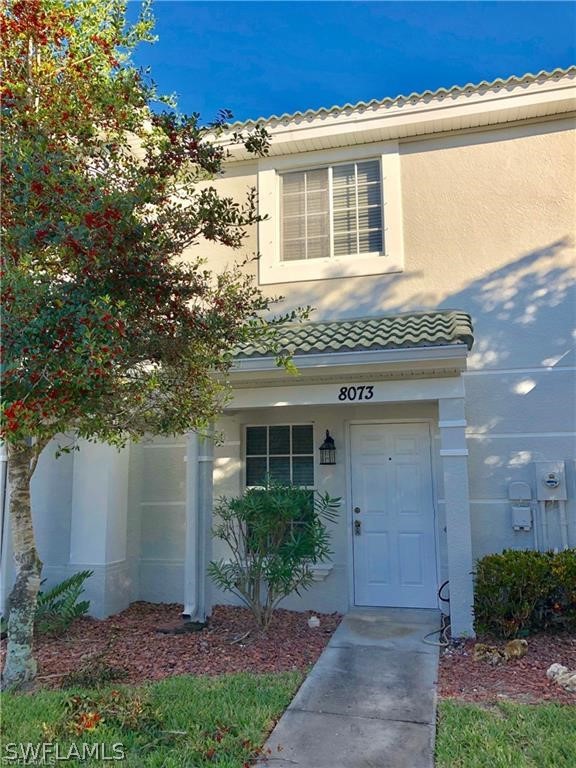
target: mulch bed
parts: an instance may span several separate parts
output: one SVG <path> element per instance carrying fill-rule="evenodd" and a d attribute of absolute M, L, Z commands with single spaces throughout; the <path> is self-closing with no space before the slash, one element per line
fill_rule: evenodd
<path fill-rule="evenodd" d="M 487 661 L 475 661 L 473 657 L 474 641 L 466 641 L 450 647 L 441 655 L 438 688 L 439 696 L 446 698 L 455 698 L 472 702 L 492 702 L 504 699 L 525 703 L 552 701 L 569 704 L 576 704 L 576 695 L 568 692 L 547 677 L 546 672 L 550 665 L 557 662 L 571 669 L 576 669 L 576 636 L 566 633 L 562 634 L 535 635 L 528 638 L 528 652 L 523 658 L 492 666 Z M 492 639 L 484 639 L 480 641 L 495 645 L 504 645 Z"/>
<path fill-rule="evenodd" d="M 64 635 L 57 637 L 42 636 L 35 641 L 35 653 L 39 667 L 39 682 L 46 687 L 58 687 L 63 675 L 77 670 L 106 649 L 105 662 L 126 671 L 126 682 L 139 683 L 181 674 L 210 675 L 238 672 L 264 673 L 297 670 L 306 671 L 317 659 L 342 618 L 340 614 L 315 614 L 320 620 L 320 628 L 308 628 L 307 619 L 314 613 L 278 610 L 265 633 L 258 631 L 247 608 L 216 605 L 207 627 L 201 631 L 183 634 L 163 634 L 158 630 L 181 626 L 181 605 L 137 602 L 124 611 L 104 620 L 85 618 L 76 620 Z"/>

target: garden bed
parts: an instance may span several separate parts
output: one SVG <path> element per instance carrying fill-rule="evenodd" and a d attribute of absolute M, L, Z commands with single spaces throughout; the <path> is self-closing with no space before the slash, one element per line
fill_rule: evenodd
<path fill-rule="evenodd" d="M 201 631 L 183 634 L 165 634 L 160 631 L 181 626 L 181 605 L 137 602 L 121 613 L 102 620 L 78 618 L 64 635 L 58 637 L 40 636 L 35 643 L 35 654 L 39 665 L 38 680 L 45 687 L 58 687 L 66 674 L 75 671 L 103 652 L 106 663 L 124 670 L 124 681 L 134 683 L 156 680 L 180 674 L 207 675 L 241 672 L 265 673 L 297 670 L 305 671 L 316 661 L 342 618 L 339 614 L 316 614 L 320 620 L 320 627 L 313 629 L 308 627 L 307 621 L 312 612 L 277 611 L 265 633 L 259 632 L 248 609 L 231 606 L 216 606 L 207 627 Z"/>
<path fill-rule="evenodd" d="M 538 634 L 528 638 L 528 652 L 523 658 L 492 666 L 485 661 L 475 661 L 473 654 L 475 641 L 469 640 L 451 647 L 441 655 L 438 688 L 439 697 L 456 698 L 471 702 L 492 702 L 504 699 L 525 703 L 552 702 L 576 704 L 576 695 L 568 692 L 547 677 L 546 672 L 551 664 L 558 662 L 571 669 L 576 669 L 576 637 L 568 633 L 556 634 Z M 480 641 L 498 645 L 504 644 L 488 638 Z"/>

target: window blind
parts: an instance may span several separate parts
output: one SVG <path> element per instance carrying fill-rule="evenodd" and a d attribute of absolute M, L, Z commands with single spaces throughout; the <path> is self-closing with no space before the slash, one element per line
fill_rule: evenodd
<path fill-rule="evenodd" d="M 320 169 L 286 173 L 281 178 L 282 261 L 321 258 L 379 252 L 383 251 L 383 240 L 380 163 L 377 159 L 363 162 L 342 164 Z"/>

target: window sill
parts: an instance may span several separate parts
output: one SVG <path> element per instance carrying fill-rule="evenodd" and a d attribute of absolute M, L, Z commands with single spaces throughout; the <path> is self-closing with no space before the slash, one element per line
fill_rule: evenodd
<path fill-rule="evenodd" d="M 334 566 L 332 562 L 326 562 L 309 566 L 314 581 L 317 582 L 325 581 L 326 579 L 332 571 Z"/>
<path fill-rule="evenodd" d="M 372 253 L 359 256 L 337 257 L 304 261 L 266 263 L 260 262 L 259 273 L 259 283 L 263 285 L 362 276 L 403 272 L 403 260 L 391 256 L 384 253 Z"/>

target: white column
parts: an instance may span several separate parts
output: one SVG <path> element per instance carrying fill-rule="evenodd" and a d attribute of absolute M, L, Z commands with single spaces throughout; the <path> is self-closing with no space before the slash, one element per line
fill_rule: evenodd
<path fill-rule="evenodd" d="M 201 623 L 205 622 L 211 611 L 207 566 L 211 558 L 211 539 L 213 496 L 213 438 L 211 434 L 205 438 L 194 432 L 190 432 L 187 437 L 186 524 L 184 602 L 183 616 L 188 620 Z"/>
<path fill-rule="evenodd" d="M 468 473 L 468 451 L 466 447 L 464 397 L 439 399 L 440 454 L 443 472 L 447 541 L 448 570 L 450 586 L 450 606 L 452 637 L 473 636 L 473 592 L 471 531 Z"/>
<path fill-rule="evenodd" d="M 90 614 L 101 617 L 120 611 L 129 604 L 131 592 L 126 559 L 129 449 L 118 450 L 105 444 L 80 441 L 80 449 L 74 456 L 71 529 L 70 534 L 70 571 L 93 570 L 94 574 L 86 583 L 86 594 L 91 603 Z"/>

